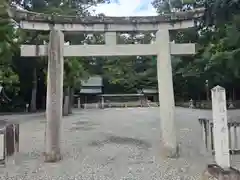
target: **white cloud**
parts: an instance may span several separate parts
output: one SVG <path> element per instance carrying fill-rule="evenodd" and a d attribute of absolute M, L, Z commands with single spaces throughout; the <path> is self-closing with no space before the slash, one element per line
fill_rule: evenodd
<path fill-rule="evenodd" d="M 114 3 L 108 4 L 101 4 L 96 7 L 92 8 L 97 12 L 95 13 L 103 13 L 108 16 L 149 16 L 156 15 L 156 11 L 155 10 L 152 6 L 150 2 L 149 3 L 148 8 L 146 8 L 146 10 L 135 11 L 139 6 L 141 4 L 145 1 L 150 1 L 148 0 L 119 0 L 119 4 Z"/>

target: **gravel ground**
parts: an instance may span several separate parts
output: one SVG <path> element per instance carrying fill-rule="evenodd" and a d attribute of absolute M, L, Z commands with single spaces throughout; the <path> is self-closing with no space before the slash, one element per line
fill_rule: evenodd
<path fill-rule="evenodd" d="M 162 159 L 160 155 L 160 131 L 159 112 L 158 108 L 124 108 L 120 109 L 88 110 L 75 111 L 73 115 L 63 118 L 62 150 L 63 160 L 57 163 L 43 163 L 42 154 L 44 150 L 44 139 L 45 121 L 43 113 L 32 115 L 6 116 L 1 118 L 20 122 L 20 152 L 8 159 L 7 163 L 5 167 L 0 167 L 0 180 L 4 179 L 29 180 L 50 180 L 61 179 L 65 180 L 70 179 L 75 180 L 79 179 L 84 180 L 169 180 L 173 179 L 176 180 L 195 180 L 199 179 L 207 164 L 213 161 L 212 157 L 208 154 L 204 153 L 200 134 L 201 130 L 198 121 L 198 117 L 211 117 L 211 111 L 177 108 L 176 112 L 177 134 L 179 139 L 181 152 L 181 157 L 177 159 Z M 238 161 L 240 157 L 234 156 L 233 167 L 240 168 Z M 234 110 L 228 112 L 230 116 L 237 116 L 240 112 L 239 110 Z"/>

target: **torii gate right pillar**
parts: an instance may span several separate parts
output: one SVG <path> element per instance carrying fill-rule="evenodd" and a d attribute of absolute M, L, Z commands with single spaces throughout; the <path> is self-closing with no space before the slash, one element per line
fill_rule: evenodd
<path fill-rule="evenodd" d="M 162 139 L 162 145 L 161 154 L 166 157 L 171 157 L 171 158 L 179 156 L 176 134 L 175 121 L 175 108 L 174 95 L 172 75 L 171 56 L 171 52 L 169 40 L 169 29 L 162 29 L 157 31 L 156 36 L 156 42 L 158 46 L 157 61 L 157 71 L 158 87 L 160 107 L 160 119 Z"/>

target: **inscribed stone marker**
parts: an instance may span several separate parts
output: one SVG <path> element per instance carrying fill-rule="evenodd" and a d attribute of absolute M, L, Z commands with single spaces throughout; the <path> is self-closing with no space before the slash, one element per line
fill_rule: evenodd
<path fill-rule="evenodd" d="M 220 86 L 216 86 L 211 90 L 212 98 L 212 105 L 213 121 L 214 127 L 213 131 L 214 135 L 215 157 L 215 160 L 217 164 L 221 167 L 227 170 L 230 166 L 229 151 L 229 141 L 228 130 L 227 117 L 226 100 L 226 96 L 225 89 L 224 88 Z"/>
<path fill-rule="evenodd" d="M 5 145 L 4 138 L 5 138 L 4 134 L 0 134 L 0 161 L 4 160 L 5 158 L 5 153 L 4 148 L 5 150 Z"/>

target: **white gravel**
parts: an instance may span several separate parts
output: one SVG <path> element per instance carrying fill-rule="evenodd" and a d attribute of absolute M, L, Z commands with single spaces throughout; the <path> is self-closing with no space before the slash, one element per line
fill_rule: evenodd
<path fill-rule="evenodd" d="M 213 161 L 212 156 L 202 152 L 201 130 L 198 121 L 198 117 L 211 117 L 211 111 L 195 110 L 180 108 L 176 109 L 177 134 L 179 139 L 181 151 L 181 157 L 178 159 L 162 159 L 160 155 L 160 131 L 159 112 L 158 108 L 125 108 L 123 109 L 89 110 L 75 111 L 73 115 L 63 118 L 62 150 L 63 160 L 57 163 L 43 163 L 42 156 L 44 149 L 44 135 L 45 125 L 44 114 L 28 116 L 23 115 L 19 116 L 4 116 L 4 118 L 15 120 L 20 122 L 20 152 L 13 157 L 8 159 L 6 167 L 0 167 L 0 180 L 10 179 L 22 180 L 48 180 L 62 179 L 83 180 L 170 180 L 182 180 L 199 179 L 207 164 Z M 239 157 L 235 155 L 233 165 L 240 168 L 238 161 Z M 229 114 L 235 115 L 239 114 L 239 110 L 229 112 Z"/>

